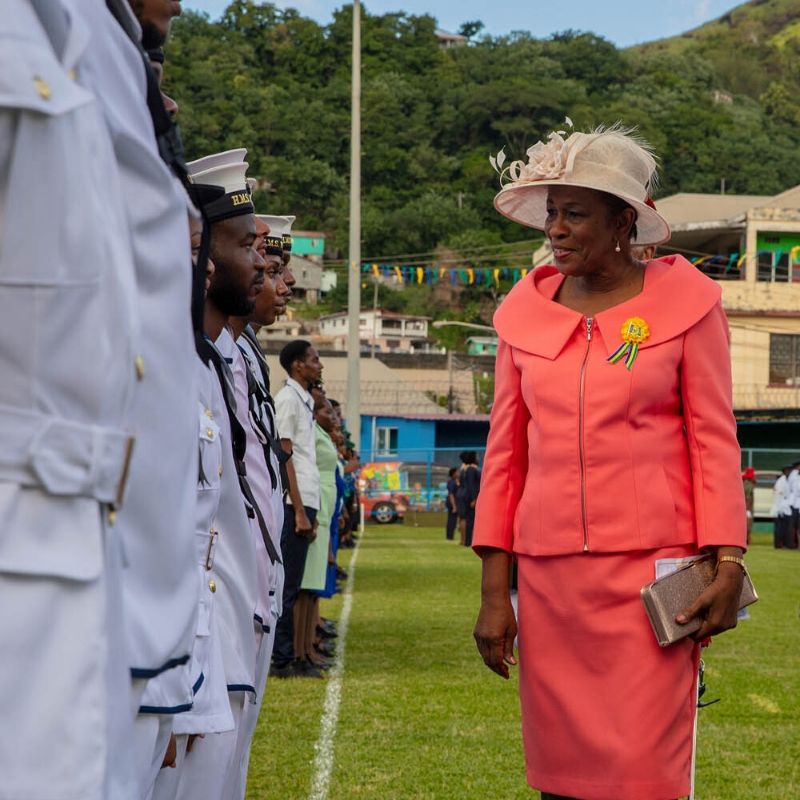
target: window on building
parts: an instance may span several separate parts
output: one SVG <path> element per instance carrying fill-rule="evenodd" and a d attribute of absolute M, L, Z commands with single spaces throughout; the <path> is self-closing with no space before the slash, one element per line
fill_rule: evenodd
<path fill-rule="evenodd" d="M 758 252 L 757 257 L 757 280 L 761 282 L 789 282 L 793 280 L 793 271 L 790 267 L 790 252 L 778 250 L 778 251 L 763 250 Z"/>
<path fill-rule="evenodd" d="M 380 426 L 376 428 L 376 450 L 378 455 L 393 455 L 397 453 L 398 447 L 398 428 L 394 427 L 388 427 Z"/>
<path fill-rule="evenodd" d="M 402 326 L 401 320 L 393 319 L 383 319 L 381 324 L 383 330 L 400 330 Z"/>
<path fill-rule="evenodd" d="M 770 334 L 770 361 L 769 380 L 770 384 L 794 386 L 800 385 L 800 335 L 786 334 Z"/>

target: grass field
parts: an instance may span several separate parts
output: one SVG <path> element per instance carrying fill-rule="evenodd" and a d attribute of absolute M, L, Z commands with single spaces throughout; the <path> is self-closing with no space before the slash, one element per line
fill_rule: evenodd
<path fill-rule="evenodd" d="M 473 554 L 444 539 L 441 527 L 369 526 L 359 552 L 355 578 L 330 800 L 460 800 L 537 798 L 525 785 L 516 684 L 500 680 L 483 666 L 470 636 L 477 610 L 480 562 Z M 757 533 L 747 561 L 762 599 L 751 609 L 752 619 L 716 641 L 706 653 L 708 698 L 720 697 L 723 701 L 700 712 L 697 800 L 794 800 L 800 796 L 800 551 L 773 551 L 768 535 Z M 270 681 L 251 759 L 248 800 L 303 800 L 308 797 L 325 690 L 325 681 L 296 680 Z M 336 618 L 341 610 L 341 598 L 324 603 L 323 614 Z"/>

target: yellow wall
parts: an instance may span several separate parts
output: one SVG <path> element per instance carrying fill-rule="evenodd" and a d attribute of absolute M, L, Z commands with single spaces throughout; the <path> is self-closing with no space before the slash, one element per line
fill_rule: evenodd
<path fill-rule="evenodd" d="M 791 333 L 800 334 L 800 318 L 752 317 L 729 317 L 731 336 L 731 351 L 734 394 L 734 407 L 738 410 L 780 408 L 800 408 L 800 387 L 769 387 L 769 361 L 770 333 Z"/>

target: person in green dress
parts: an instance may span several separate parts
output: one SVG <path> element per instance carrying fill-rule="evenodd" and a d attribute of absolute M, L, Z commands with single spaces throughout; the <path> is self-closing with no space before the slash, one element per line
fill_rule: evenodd
<path fill-rule="evenodd" d="M 301 587 L 301 594 L 297 601 L 301 603 L 296 634 L 300 651 L 313 663 L 324 666 L 324 659 L 315 647 L 315 631 L 319 618 L 319 597 L 316 592 L 325 591 L 328 567 L 331 557 L 330 526 L 336 503 L 336 485 L 335 474 L 338 461 L 338 452 L 331 435 L 336 429 L 336 414 L 323 389 L 319 386 L 312 388 L 311 393 L 314 399 L 315 437 L 317 466 L 320 476 L 320 506 L 317 518 L 317 537 L 309 546 Z"/>

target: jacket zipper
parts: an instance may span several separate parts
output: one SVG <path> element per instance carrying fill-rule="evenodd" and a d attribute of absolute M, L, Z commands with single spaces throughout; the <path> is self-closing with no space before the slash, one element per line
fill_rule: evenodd
<path fill-rule="evenodd" d="M 580 376 L 579 403 L 579 455 L 581 478 L 581 507 L 583 534 L 583 552 L 589 552 L 586 500 L 586 477 L 584 445 L 584 413 L 585 379 L 593 331 L 593 318 L 589 317 L 586 320 L 586 330 L 587 342 L 584 357 L 581 365 Z"/>

